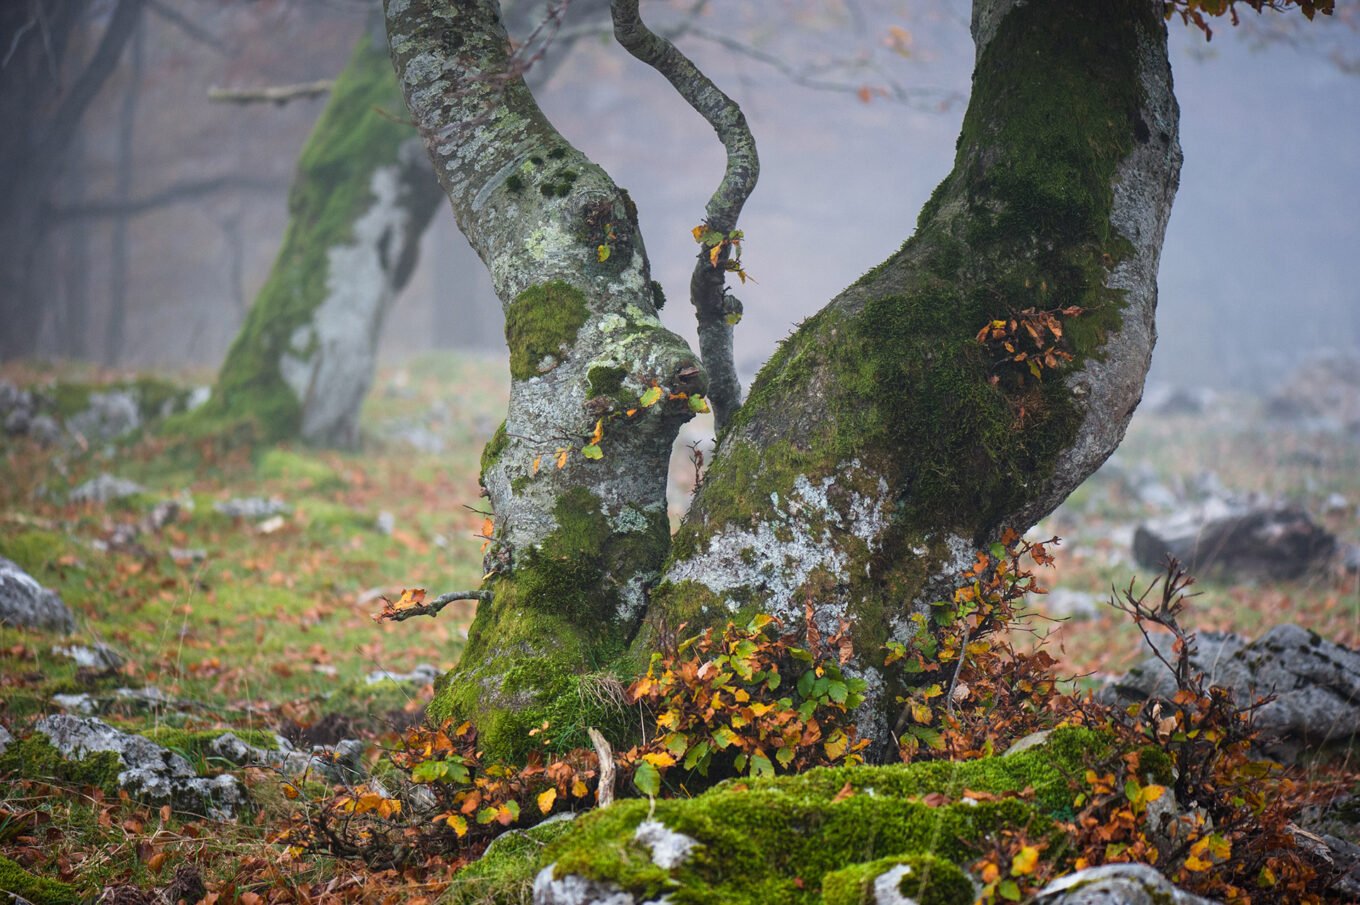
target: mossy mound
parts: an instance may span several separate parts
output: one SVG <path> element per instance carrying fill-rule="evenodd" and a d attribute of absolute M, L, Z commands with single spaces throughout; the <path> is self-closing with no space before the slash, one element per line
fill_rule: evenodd
<path fill-rule="evenodd" d="M 314 456 L 282 448 L 274 448 L 264 452 L 257 465 L 257 474 L 262 479 L 284 481 L 301 488 L 322 491 L 341 489 L 346 485 L 345 479 L 334 468 Z"/>
<path fill-rule="evenodd" d="M 119 789 L 118 776 L 125 769 L 118 755 L 110 751 L 90 752 L 82 760 L 66 759 L 50 743 L 45 735 L 35 733 L 28 738 L 12 743 L 0 756 L 0 776 L 11 775 L 28 779 L 51 780 L 83 786 L 98 788 L 109 794 L 115 794 Z"/>
<path fill-rule="evenodd" d="M 25 900 L 34 905 L 75 905 L 80 899 L 74 887 L 68 884 L 36 876 L 28 872 L 16 862 L 0 855 L 0 891 Z"/>
<path fill-rule="evenodd" d="M 969 905 L 976 893 L 962 869 L 976 859 L 987 838 L 1004 829 L 1024 829 L 1032 839 L 1050 838 L 1047 856 L 1061 858 L 1063 837 L 1058 822 L 1072 817 L 1073 785 L 1089 766 L 1113 756 L 1108 737 L 1086 728 L 1056 730 L 1045 744 L 1013 755 L 966 762 L 814 769 L 802 775 L 726 782 L 694 798 L 655 801 L 627 800 L 579 818 L 545 847 L 540 840 L 500 852 L 494 861 L 459 874 L 446 902 L 521 903 L 536 872 L 553 863 L 556 876 L 575 875 L 620 886 L 640 901 L 662 897 L 676 905 L 718 902 L 757 905 L 773 902 L 837 905 L 860 901 L 881 875 L 894 870 L 897 890 L 925 905 Z M 670 869 L 660 867 L 636 836 L 638 825 L 650 819 L 699 843 L 682 863 Z M 494 876 L 505 894 L 493 893 L 485 877 Z M 481 877 L 477 891 L 462 886 Z"/>

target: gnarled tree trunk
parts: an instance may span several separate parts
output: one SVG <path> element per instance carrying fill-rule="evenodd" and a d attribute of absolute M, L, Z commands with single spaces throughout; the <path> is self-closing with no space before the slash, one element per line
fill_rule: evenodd
<path fill-rule="evenodd" d="M 693 357 L 652 319 L 645 259 L 628 198 L 545 122 L 518 78 L 506 77 L 507 53 L 492 1 L 387 0 L 392 49 L 411 105 L 463 228 L 488 265 L 506 307 L 514 382 L 506 433 L 489 449 L 486 477 L 504 554 L 459 669 L 438 696 L 431 714 L 476 719 L 495 754 L 523 748 L 527 729 L 547 719 L 554 743 L 565 744 L 593 714 L 575 698 L 580 674 L 617 662 L 642 662 L 662 626 L 712 624 L 760 610 L 797 623 L 809 601 L 826 631 L 848 619 L 856 648 L 850 668 L 871 683 L 860 728 L 880 744 L 888 740 L 890 692 L 881 676 L 884 641 L 909 635 L 909 614 L 949 591 L 949 579 L 1006 526 L 1022 530 L 1052 509 L 1114 450 L 1138 401 L 1151 354 L 1158 259 L 1181 160 L 1160 2 L 977 0 L 973 20 L 978 62 L 954 168 L 926 206 L 912 239 L 786 339 L 719 440 L 718 455 L 670 552 L 661 584 L 646 590 L 665 544 L 660 520 L 664 456 L 680 416 L 668 411 L 606 421 L 605 458 L 532 473 L 531 464 L 551 436 L 586 437 L 597 417 L 593 396 L 623 407 L 655 378 L 669 389 L 701 387 L 681 381 Z M 1030 310 L 1050 313 L 1063 338 L 1039 331 L 1037 368 L 977 339 L 980 329 Z M 594 255 L 602 219 L 618 226 L 622 246 L 602 265 Z"/>

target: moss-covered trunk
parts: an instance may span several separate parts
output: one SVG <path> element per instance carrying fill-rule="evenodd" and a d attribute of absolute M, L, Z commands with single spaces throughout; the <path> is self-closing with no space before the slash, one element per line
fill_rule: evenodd
<path fill-rule="evenodd" d="M 371 384 L 382 323 L 389 306 L 414 267 L 419 239 L 438 204 L 439 194 L 415 131 L 401 122 L 402 101 L 379 26 L 361 38 L 300 156 L 289 200 L 290 220 L 278 257 L 222 367 L 211 401 L 193 417 L 207 426 L 252 419 L 264 441 L 298 438 L 317 445 L 352 446 L 358 441 L 358 412 Z"/>
<path fill-rule="evenodd" d="M 483 747 L 491 757 L 514 757 L 544 743 L 585 744 L 582 699 L 592 699 L 590 674 L 608 668 L 626 648 L 642 618 L 648 585 L 656 580 L 667 550 L 666 465 L 678 428 L 691 413 L 689 397 L 705 392 L 704 373 L 686 344 L 659 324 L 656 293 L 631 198 L 547 122 L 522 79 L 523 65 L 512 56 L 495 0 L 387 0 L 389 42 L 405 95 L 462 230 L 487 266 L 505 311 L 512 385 L 507 419 L 484 454 L 482 479 L 494 514 L 494 537 L 488 549 L 486 589 L 494 595 L 480 606 L 458 669 L 442 687 L 430 710 L 433 717 L 475 720 Z"/>
<path fill-rule="evenodd" d="M 524 85 L 491 0 L 387 0 L 390 43 L 405 93 L 461 227 L 488 266 L 505 308 L 513 378 L 508 418 L 484 456 L 483 479 L 496 517 L 486 591 L 459 668 L 439 690 L 431 715 L 476 720 L 491 757 L 521 756 L 530 746 L 584 744 L 583 727 L 606 718 L 587 704 L 604 696 L 590 673 L 642 663 L 662 627 L 698 626 L 761 610 L 797 626 L 809 602 L 825 632 L 849 620 L 856 650 L 848 669 L 870 680 L 861 728 L 881 743 L 888 739 L 882 644 L 908 636 L 909 614 L 945 593 L 951 577 L 1005 527 L 1026 528 L 1080 483 L 1116 447 L 1138 400 L 1151 353 L 1158 258 L 1181 159 L 1160 4 L 1151 0 L 979 0 L 973 14 L 979 61 L 954 168 L 922 213 L 917 232 L 896 254 L 835 299 L 782 345 L 721 437 L 716 460 L 655 584 L 667 547 L 663 481 L 671 441 L 705 379 L 689 350 L 657 322 L 648 265 L 630 198 L 547 123 Z"/>
<path fill-rule="evenodd" d="M 899 252 L 859 280 L 786 340 L 756 380 L 748 400 L 720 440 L 718 455 L 676 540 L 664 583 L 653 593 L 648 625 L 700 625 L 755 611 L 769 612 L 797 628 L 810 601 L 824 632 L 849 619 L 856 647 L 852 668 L 871 682 L 860 727 L 881 742 L 888 736 L 882 644 L 910 638 L 908 615 L 947 595 L 950 580 L 1007 526 L 1023 531 L 1052 509 L 1114 450 L 1140 397 L 1153 343 L 1157 264 L 1181 159 L 1160 4 L 1145 0 L 981 1 L 973 11 L 978 60 L 954 168 L 921 213 L 917 231 Z M 1001 338 L 986 344 L 977 335 L 996 320 Z M 650 630 L 635 640 L 638 655 L 652 642 Z"/>

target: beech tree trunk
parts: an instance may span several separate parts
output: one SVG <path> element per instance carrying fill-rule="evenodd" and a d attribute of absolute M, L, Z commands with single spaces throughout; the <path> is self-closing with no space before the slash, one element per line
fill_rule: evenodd
<path fill-rule="evenodd" d="M 488 753 L 511 757 L 543 742 L 570 748 L 591 722 L 604 723 L 594 672 L 643 664 L 661 632 L 769 612 L 796 628 L 809 602 L 824 632 L 848 620 L 856 649 L 848 670 L 870 681 L 860 731 L 886 745 L 892 692 L 881 675 L 885 642 L 910 636 L 909 615 L 949 593 L 953 577 L 1007 526 L 1022 531 L 1052 509 L 1114 450 L 1140 397 L 1153 345 L 1157 265 L 1181 161 L 1161 5 L 1153 0 L 976 0 L 972 19 L 978 61 L 954 167 L 921 214 L 916 232 L 898 252 L 847 289 L 782 344 L 721 436 L 713 464 L 667 559 L 662 497 L 666 455 L 685 410 L 671 402 L 622 417 L 654 380 L 670 395 L 703 391 L 693 356 L 653 318 L 646 260 L 628 196 L 555 132 L 514 73 L 493 0 L 387 0 L 391 46 L 405 92 L 462 228 L 487 264 L 506 309 L 513 382 L 506 429 L 488 449 L 484 477 L 497 520 L 490 602 L 481 604 L 463 660 L 437 694 L 430 715 L 475 720 Z M 1063 354 L 1034 371 L 977 340 L 980 329 L 1028 310 L 1051 313 L 1064 335 L 1048 348 Z M 576 454 L 603 415 L 605 430 L 598 462 Z M 604 220 L 622 237 L 606 263 L 595 255 Z M 570 451 L 562 470 L 550 460 L 557 444 Z"/>
<path fill-rule="evenodd" d="M 358 443 L 358 412 L 371 384 L 382 323 L 392 302 L 414 269 L 420 237 L 439 203 L 427 160 L 414 131 L 399 120 L 402 105 L 379 28 L 373 28 L 358 43 L 300 157 L 289 200 L 290 220 L 279 255 L 222 367 L 210 402 L 191 417 L 210 426 L 253 418 L 264 441 L 298 437 L 312 444 L 345 447 Z"/>

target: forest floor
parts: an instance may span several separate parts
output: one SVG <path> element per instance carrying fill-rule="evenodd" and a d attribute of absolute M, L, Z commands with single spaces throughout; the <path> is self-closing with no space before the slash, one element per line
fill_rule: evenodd
<path fill-rule="evenodd" d="M 455 663 L 473 613 L 471 604 L 455 605 L 433 620 L 375 623 L 382 600 L 413 586 L 441 591 L 477 587 L 482 572 L 477 459 L 505 408 L 504 364 L 497 360 L 439 355 L 383 369 L 364 411 L 365 449 L 351 454 L 292 448 L 203 456 L 175 454 L 154 437 L 127 444 L 41 445 L 25 438 L 0 438 L 0 553 L 60 594 L 78 621 L 70 639 L 0 626 L 0 723 L 22 737 L 38 717 L 58 711 L 52 696 L 88 694 L 99 703 L 101 718 L 125 731 L 233 728 L 275 731 L 300 745 L 361 738 L 374 758 L 420 717 L 433 692 L 429 682 L 399 678 L 425 663 L 442 673 Z M 1143 657 L 1136 629 L 1103 602 L 1114 588 L 1155 577 L 1131 559 L 1133 526 L 1173 509 L 1208 486 L 1302 505 L 1345 543 L 1360 543 L 1360 445 L 1352 439 L 1269 424 L 1250 400 L 1220 400 L 1208 415 L 1138 416 L 1115 460 L 1029 535 L 1063 537 L 1054 571 L 1039 576 L 1054 592 L 1035 601 L 1033 625 L 1067 673 L 1091 683 Z M 433 902 L 458 862 L 440 862 L 397 873 L 322 856 L 288 860 L 269 838 L 308 802 L 290 799 L 278 774 L 253 769 L 245 775 L 253 804 L 235 824 L 213 823 L 58 781 L 0 779 L 0 855 L 91 895 L 116 884 L 163 887 L 183 864 L 197 867 L 213 902 L 336 901 Z M 1342 644 L 1360 643 L 1360 593 L 1355 576 L 1323 570 L 1294 582 L 1201 581 L 1190 627 L 1256 634 L 1275 623 L 1294 621 Z M 50 387 L 57 381 L 102 382 L 129 377 L 76 369 L 9 366 L 0 377 L 22 386 Z M 105 472 L 140 484 L 142 491 L 103 505 L 68 502 L 70 490 Z M 113 671 L 85 668 L 53 650 L 59 644 L 109 645 L 123 660 Z M 215 505 L 242 498 L 278 499 L 282 511 L 257 518 L 225 515 Z M 161 700 L 118 698 L 116 688 L 159 688 Z M 693 473 L 680 452 L 674 484 L 682 489 Z M 197 749 L 184 751 L 201 771 L 219 767 Z M 148 520 L 168 502 L 176 508 L 160 527 Z"/>

